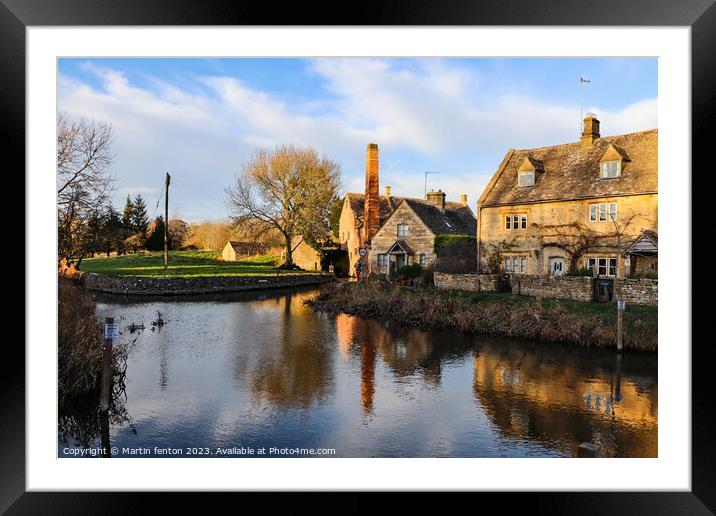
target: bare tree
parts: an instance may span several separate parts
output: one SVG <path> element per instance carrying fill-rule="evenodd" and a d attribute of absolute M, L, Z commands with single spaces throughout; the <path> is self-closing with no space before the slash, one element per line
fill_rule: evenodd
<path fill-rule="evenodd" d="M 612 222 L 612 230 L 602 232 L 598 232 L 580 222 L 552 225 L 536 225 L 541 241 L 542 248 L 549 247 L 561 248 L 569 254 L 570 262 L 569 270 L 573 271 L 578 269 L 579 260 L 585 253 L 609 249 L 617 251 L 617 264 L 626 248 L 633 238 L 628 232 L 636 217 L 636 213 L 624 218 L 617 220 L 610 212 L 607 219 Z"/>
<path fill-rule="evenodd" d="M 568 253 L 570 261 L 569 270 L 573 271 L 579 268 L 578 266 L 579 260 L 584 254 L 603 245 L 604 235 L 598 233 L 579 221 L 574 223 L 547 225 L 536 225 L 541 242 L 542 250 L 546 247 L 555 247 L 563 250 Z"/>
<path fill-rule="evenodd" d="M 108 173 L 114 157 L 111 152 L 112 134 L 111 125 L 103 123 L 82 120 L 70 123 L 65 114 L 59 113 L 57 123 L 57 179 L 58 225 L 58 259 L 69 259 L 78 258 L 78 265 L 88 250 L 87 246 L 93 239 L 88 230 L 87 221 L 101 213 L 112 187 L 112 179 Z"/>
<path fill-rule="evenodd" d="M 286 251 L 285 268 L 293 265 L 292 254 L 302 239 L 315 248 L 330 237 L 330 222 L 332 209 L 337 198 L 340 182 L 340 166 L 328 158 L 319 156 L 312 148 L 303 149 L 292 146 L 282 145 L 271 150 L 258 149 L 250 162 L 243 166 L 233 185 L 227 189 L 228 203 L 235 224 L 247 228 L 256 238 L 275 229 L 282 236 Z"/>

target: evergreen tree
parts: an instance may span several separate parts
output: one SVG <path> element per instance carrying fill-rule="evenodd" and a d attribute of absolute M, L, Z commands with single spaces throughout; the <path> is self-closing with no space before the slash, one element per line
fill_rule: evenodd
<path fill-rule="evenodd" d="M 160 251 L 164 249 L 164 218 L 160 215 L 150 224 L 147 233 L 147 238 L 145 242 L 145 249 L 152 251 Z"/>
<path fill-rule="evenodd" d="M 133 209 L 131 215 L 131 219 L 134 233 L 140 233 L 142 238 L 144 237 L 147 231 L 149 222 L 147 214 L 146 205 L 140 193 L 134 198 L 133 205 Z"/>
<path fill-rule="evenodd" d="M 105 208 L 103 219 L 103 236 L 102 243 L 103 251 L 109 256 L 112 250 L 116 250 L 118 254 L 122 254 L 123 250 L 124 230 L 122 218 L 110 202 Z"/>
<path fill-rule="evenodd" d="M 134 205 L 132 201 L 130 196 L 128 194 L 122 217 L 122 225 L 128 234 L 134 233 L 133 221 Z"/>

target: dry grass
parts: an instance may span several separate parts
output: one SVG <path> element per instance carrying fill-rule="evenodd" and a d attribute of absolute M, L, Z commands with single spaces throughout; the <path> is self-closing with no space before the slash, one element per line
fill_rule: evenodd
<path fill-rule="evenodd" d="M 61 408 L 65 404 L 99 390 L 101 377 L 103 350 L 103 341 L 101 337 L 101 325 L 95 313 L 95 300 L 91 294 L 66 279 L 60 279 L 58 287 L 58 397 Z M 114 349 L 113 358 L 114 386 L 120 388 L 122 381 L 122 366 L 124 359 L 124 350 Z"/>
<path fill-rule="evenodd" d="M 345 313 L 371 318 L 387 318 L 412 327 L 452 329 L 462 331 L 599 347 L 616 347 L 615 309 L 608 305 L 554 301 L 489 294 L 484 296 L 439 292 L 429 289 L 413 289 L 389 287 L 375 283 L 329 285 L 324 287 L 319 295 L 308 302 L 314 309 L 334 313 Z M 656 351 L 657 344 L 656 307 L 635 307 L 625 314 L 624 346 L 628 349 Z"/>

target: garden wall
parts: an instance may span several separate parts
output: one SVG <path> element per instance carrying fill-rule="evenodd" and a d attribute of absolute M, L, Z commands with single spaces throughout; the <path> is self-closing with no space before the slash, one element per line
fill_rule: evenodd
<path fill-rule="evenodd" d="M 555 299 L 565 299 L 578 301 L 589 302 L 593 300 L 593 277 L 567 276 L 530 275 L 524 274 L 512 274 L 512 294 L 519 295 Z"/>
<path fill-rule="evenodd" d="M 639 304 L 647 304 L 654 305 L 658 304 L 658 279 L 636 278 L 616 278 L 614 286 L 614 299 L 620 299 L 624 300 L 628 303 Z"/>
<path fill-rule="evenodd" d="M 437 289 L 471 291 L 475 292 L 482 291 L 497 291 L 499 288 L 499 275 L 493 274 L 459 274 L 434 272 L 434 283 Z"/>
<path fill-rule="evenodd" d="M 335 275 L 326 273 L 306 274 L 293 273 L 267 276 L 235 276 L 191 277 L 186 278 L 170 277 L 109 276 L 92 273 L 82 272 L 79 280 L 81 285 L 89 290 L 116 294 L 149 295 L 186 295 L 257 290 L 319 284 L 328 282 L 335 281 Z"/>

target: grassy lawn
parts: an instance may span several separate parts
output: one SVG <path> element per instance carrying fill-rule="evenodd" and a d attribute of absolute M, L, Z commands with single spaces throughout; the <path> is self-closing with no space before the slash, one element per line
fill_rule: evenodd
<path fill-rule="evenodd" d="M 170 251 L 169 256 L 169 264 L 166 276 L 181 277 L 222 276 L 255 276 L 296 273 L 292 271 L 279 271 L 276 267 L 278 263 L 278 257 L 269 255 L 262 255 L 231 262 L 221 261 L 219 252 L 207 251 Z M 118 256 L 87 258 L 82 261 L 81 266 L 82 271 L 108 275 L 156 276 L 164 276 L 163 259 L 163 252 L 148 252 L 141 254 L 133 254 Z"/>

